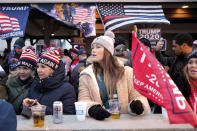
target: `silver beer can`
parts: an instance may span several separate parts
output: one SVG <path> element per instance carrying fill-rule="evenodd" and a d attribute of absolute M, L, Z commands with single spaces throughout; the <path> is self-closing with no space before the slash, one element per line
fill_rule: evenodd
<path fill-rule="evenodd" d="M 53 104 L 53 122 L 56 123 L 62 123 L 63 121 L 63 105 L 61 101 L 55 101 Z"/>

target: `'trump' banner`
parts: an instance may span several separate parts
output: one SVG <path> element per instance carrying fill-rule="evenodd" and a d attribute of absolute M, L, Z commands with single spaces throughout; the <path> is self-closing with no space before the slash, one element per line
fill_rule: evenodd
<path fill-rule="evenodd" d="M 32 4 L 32 7 L 34 7 L 58 20 L 68 24 L 73 24 L 83 32 L 85 37 L 91 36 L 95 36 L 96 34 L 95 24 L 96 22 L 96 5 L 94 4 L 78 4 L 74 3 L 70 4 L 71 3 L 68 3 L 64 4 Z"/>
<path fill-rule="evenodd" d="M 132 36 L 132 58 L 133 70 L 134 86 L 136 90 L 137 90 L 143 95 L 155 103 L 163 107 L 167 110 L 170 123 L 190 123 L 192 126 L 197 127 L 197 118 L 196 116 L 187 102 L 173 81 L 169 76 L 162 66 L 146 47 L 136 38 L 134 34 Z"/>
<path fill-rule="evenodd" d="M 0 5 L 0 39 L 6 39 L 14 37 L 23 37 L 25 33 L 26 25 L 30 9 L 31 8 L 27 5 L 14 5 L 10 6 Z"/>

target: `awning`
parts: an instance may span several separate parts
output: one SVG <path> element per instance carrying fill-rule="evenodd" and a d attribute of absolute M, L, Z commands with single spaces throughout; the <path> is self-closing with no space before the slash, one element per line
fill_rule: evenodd
<path fill-rule="evenodd" d="M 83 2 L 88 3 L 101 3 L 110 2 L 114 3 L 119 2 L 127 2 L 125 3 L 130 2 L 152 2 L 150 3 L 157 2 L 188 2 L 188 0 L 65 0 L 67 1 L 63 0 L 0 0 L 0 3 L 78 3 L 82 2 L 85 3 Z M 196 0 L 189 0 L 189 2 L 196 2 Z"/>

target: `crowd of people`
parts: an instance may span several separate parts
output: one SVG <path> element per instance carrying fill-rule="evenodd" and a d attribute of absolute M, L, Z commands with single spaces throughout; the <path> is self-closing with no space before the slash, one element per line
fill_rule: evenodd
<path fill-rule="evenodd" d="M 0 97 L 11 104 L 17 115 L 21 114 L 27 117 L 31 117 L 31 104 L 46 105 L 46 115 L 52 115 L 53 111 L 53 101 L 61 101 L 63 104 L 63 114 L 75 114 L 74 102 L 81 101 L 87 102 L 87 115 L 97 120 L 103 120 L 109 117 L 110 113 L 107 111 L 109 108 L 109 100 L 114 98 L 114 94 L 117 94 L 118 98 L 121 102 L 121 109 L 120 113 L 128 113 L 132 115 L 144 115 L 153 110 L 155 110 L 156 105 L 143 96 L 134 88 L 133 83 L 132 53 L 126 46 L 124 39 L 115 36 L 114 32 L 107 31 L 105 34 L 95 38 L 91 44 L 91 55 L 88 54 L 85 48 L 73 48 L 69 51 L 53 46 L 48 47 L 45 51 L 36 56 L 34 48 L 28 48 L 23 51 L 21 50 L 25 45 L 25 41 L 20 38 L 15 42 L 13 50 L 5 58 L 1 65 L 7 74 L 8 77 L 6 81 L 1 80 L 0 93 Z M 197 50 L 193 49 L 193 44 L 192 35 L 185 33 L 181 33 L 174 36 L 172 49 L 175 53 L 175 56 L 171 57 L 164 57 L 160 50 L 163 44 L 160 40 L 158 43 L 154 55 L 163 66 L 169 66 L 168 72 L 169 74 L 193 109 L 196 109 L 197 99 Z M 139 40 L 151 51 L 150 41 L 144 38 Z M 160 113 L 160 111 L 152 111 L 154 113 Z"/>

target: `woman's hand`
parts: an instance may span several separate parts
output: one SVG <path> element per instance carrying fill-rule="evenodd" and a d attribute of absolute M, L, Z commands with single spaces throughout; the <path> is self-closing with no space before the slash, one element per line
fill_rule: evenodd
<path fill-rule="evenodd" d="M 28 107 L 33 106 L 35 104 L 41 105 L 40 104 L 35 98 L 35 100 L 33 99 L 26 98 L 23 100 L 23 104 Z"/>

